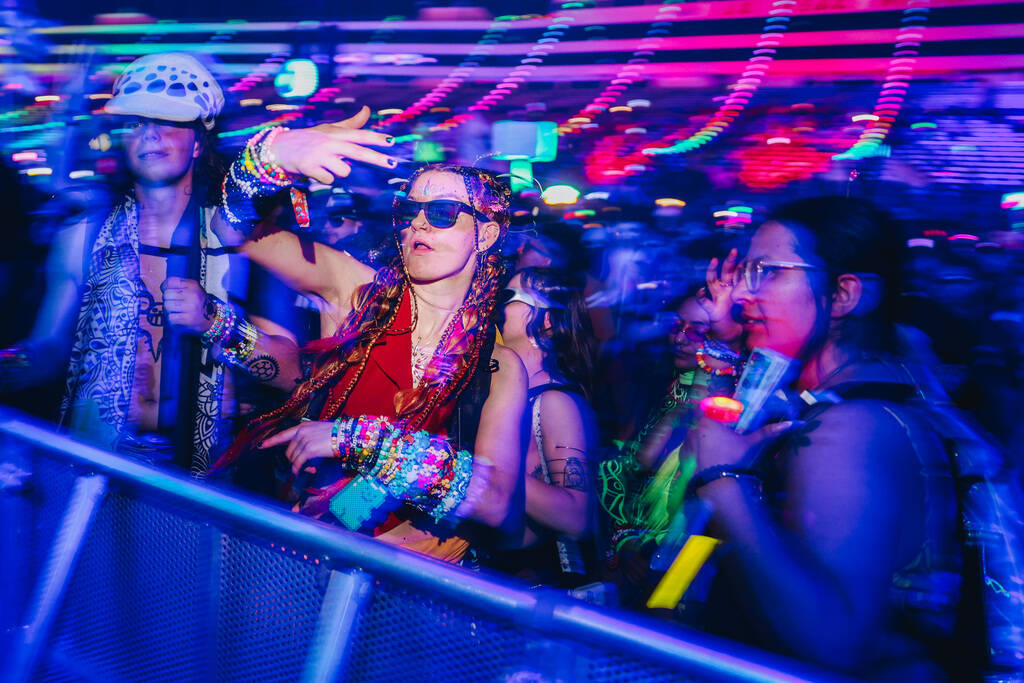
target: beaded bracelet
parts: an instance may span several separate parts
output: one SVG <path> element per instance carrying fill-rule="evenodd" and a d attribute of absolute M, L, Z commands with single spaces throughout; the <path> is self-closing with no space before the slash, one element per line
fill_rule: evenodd
<path fill-rule="evenodd" d="M 271 128 L 259 141 L 255 136 L 246 146 L 252 150 L 258 176 L 264 182 L 283 187 L 291 184 L 292 180 L 288 173 L 276 163 L 271 153 L 273 143 L 278 136 L 288 128 L 278 126 Z"/>
<path fill-rule="evenodd" d="M 722 478 L 749 479 L 757 483 L 759 491 L 762 483 L 759 474 L 752 470 L 731 465 L 716 465 L 702 469 L 693 476 L 688 483 L 684 493 L 684 499 L 692 499 L 700 488 L 712 482 Z"/>
<path fill-rule="evenodd" d="M 473 473 L 473 456 L 466 451 L 455 452 L 444 438 L 421 431 L 409 434 L 401 427 L 394 427 L 384 418 L 362 416 L 355 419 L 339 419 L 332 428 L 332 452 L 341 458 L 347 468 L 356 470 L 359 474 L 345 489 L 355 486 L 366 488 L 365 493 L 376 499 L 382 491 L 394 499 L 405 500 L 439 520 L 455 510 L 464 499 Z M 337 503 L 332 499 L 331 510 L 348 525 L 365 522 L 370 517 L 355 509 L 356 492 L 343 490 Z M 368 488 L 370 479 L 374 482 L 372 491 Z"/>
<path fill-rule="evenodd" d="M 226 175 L 222 184 L 222 205 L 225 219 L 245 232 L 251 230 L 253 222 L 257 221 L 259 217 L 252 203 L 252 198 L 271 195 L 292 183 L 294 179 L 274 161 L 271 152 L 271 145 L 276 138 L 288 128 L 280 126 L 262 129 L 248 141 Z"/>
<path fill-rule="evenodd" d="M 211 297 L 213 306 L 215 310 L 214 318 L 209 329 L 201 335 L 201 342 L 208 347 L 214 344 L 221 344 L 228 335 L 235 324 L 236 317 L 233 308 L 218 299 Z"/>
<path fill-rule="evenodd" d="M 737 374 L 737 368 L 733 365 L 728 365 L 722 368 L 713 368 L 705 361 L 705 351 L 703 346 L 696 351 L 695 356 L 698 366 L 704 371 L 714 376 L 732 376 Z"/>
<path fill-rule="evenodd" d="M 333 422 L 331 433 L 331 452 L 333 457 L 340 459 L 342 456 L 339 445 L 339 432 L 346 418 L 338 418 Z"/>
<path fill-rule="evenodd" d="M 236 317 L 235 322 L 231 329 L 228 340 L 223 341 L 222 355 L 225 361 L 237 366 L 242 366 L 250 357 L 255 349 L 259 336 L 259 330 L 246 319 Z"/>

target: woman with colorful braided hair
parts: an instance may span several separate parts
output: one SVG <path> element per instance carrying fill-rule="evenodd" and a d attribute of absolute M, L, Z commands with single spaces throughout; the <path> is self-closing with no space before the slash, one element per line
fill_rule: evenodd
<path fill-rule="evenodd" d="M 277 273 L 294 288 L 324 301 L 323 327 L 337 323 L 336 333 L 311 345 L 312 363 L 308 374 L 283 406 L 252 421 L 215 467 L 221 470 L 236 462 L 244 480 L 265 487 L 276 469 L 279 493 L 301 513 L 372 534 L 383 541 L 457 563 L 469 548 L 466 519 L 506 531 L 519 527 L 523 504 L 515 501 L 520 479 L 521 423 L 525 403 L 526 375 L 516 353 L 496 343 L 492 315 L 505 273 L 497 251 L 509 223 L 509 190 L 485 170 L 449 165 L 431 165 L 417 170 L 396 197 L 394 211 L 398 257 L 376 272 L 346 254 L 281 231 L 247 241 L 243 248 L 250 258 Z M 318 165 L 336 175 L 347 175 L 347 162 L 329 158 L 332 154 L 388 166 L 388 158 L 360 147 L 364 144 L 390 145 L 379 133 L 322 127 L 278 134 L 269 157 L 273 171 L 310 173 Z M 357 148 L 322 148 L 340 136 Z M 237 165 L 231 178 L 252 183 Z M 228 204 L 236 216 L 246 208 L 244 202 Z M 225 194 L 250 193 L 226 183 Z M 361 113 L 349 126 L 366 122 Z"/>
<path fill-rule="evenodd" d="M 593 331 L 584 301 L 582 280 L 567 271 L 543 267 L 528 267 L 515 274 L 505 292 L 502 329 L 503 341 L 521 357 L 529 377 L 527 419 L 531 436 L 526 449 L 525 509 L 526 521 L 524 532 L 510 541 L 511 549 L 496 553 L 494 566 L 533 582 L 572 588 L 584 584 L 593 568 L 580 542 L 590 534 L 594 509 L 593 464 L 597 436 L 596 417 L 588 401 L 595 357 Z"/>

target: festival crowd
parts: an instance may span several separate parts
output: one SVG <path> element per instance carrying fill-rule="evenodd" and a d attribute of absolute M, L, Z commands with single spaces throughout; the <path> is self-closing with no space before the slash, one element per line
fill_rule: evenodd
<path fill-rule="evenodd" d="M 655 210 L 607 218 L 588 228 L 549 211 L 534 191 L 514 195 L 502 172 L 444 163 L 413 164 L 391 153 L 395 139 L 368 127 L 369 110 L 309 128 L 265 127 L 233 159 L 220 156 L 212 131 L 225 99 L 208 68 L 190 54 L 166 53 L 141 57 L 122 73 L 104 110 L 123 131 L 124 180 L 54 229 L 32 325 L 0 351 L 0 393 L 15 406 L 59 384 L 53 417 L 61 429 L 89 443 L 279 505 L 298 514 L 475 571 L 498 572 L 733 638 L 853 675 L 881 681 L 971 680 L 985 668 L 1022 666 L 997 655 L 1020 644 L 1020 566 L 970 536 L 981 494 L 1012 510 L 1024 437 L 1019 415 L 1024 392 L 1024 250 L 980 234 L 914 234 L 875 203 L 852 196 L 813 196 L 777 204 L 760 224 L 733 231 L 690 224 L 682 231 Z M 692 535 L 722 541 L 695 579 L 672 596 L 673 562 Z M 979 572 L 994 576 L 1007 565 L 1005 590 L 1015 594 L 1000 642 Z M 345 181 L 358 166 L 378 167 L 401 179 L 372 193 L 352 191 Z M 779 375 L 769 390 L 743 394 L 743 380 L 759 362 Z M 5 275 L 5 304 L 16 319 L 31 296 Z M 764 398 L 761 412 L 735 399 Z"/>

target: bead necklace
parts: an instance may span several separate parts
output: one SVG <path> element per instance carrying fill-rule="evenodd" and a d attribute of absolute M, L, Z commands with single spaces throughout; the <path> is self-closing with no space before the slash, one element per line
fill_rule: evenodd
<path fill-rule="evenodd" d="M 420 385 L 429 364 L 439 351 L 443 355 L 446 351 L 449 340 L 454 330 L 456 321 L 461 319 L 461 314 L 466 306 L 465 301 L 457 310 L 448 312 L 444 321 L 445 326 L 442 335 L 434 345 L 417 343 L 413 339 L 411 357 L 411 367 L 413 386 L 416 387 Z M 410 294 L 415 300 L 417 298 L 415 291 L 411 290 Z M 422 342 L 425 338 L 421 337 L 418 341 Z"/>

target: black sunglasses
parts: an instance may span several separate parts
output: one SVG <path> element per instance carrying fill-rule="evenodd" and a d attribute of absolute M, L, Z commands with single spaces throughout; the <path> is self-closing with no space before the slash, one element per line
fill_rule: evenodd
<path fill-rule="evenodd" d="M 394 215 L 399 225 L 408 225 L 414 220 L 421 210 L 425 212 L 426 219 L 433 227 L 441 229 L 451 228 L 455 223 L 460 213 L 466 213 L 486 222 L 492 220 L 487 216 L 474 208 L 462 202 L 455 200 L 434 200 L 422 202 L 404 198 L 396 198 L 394 206 Z"/>

